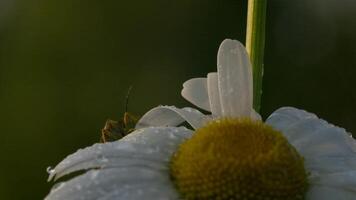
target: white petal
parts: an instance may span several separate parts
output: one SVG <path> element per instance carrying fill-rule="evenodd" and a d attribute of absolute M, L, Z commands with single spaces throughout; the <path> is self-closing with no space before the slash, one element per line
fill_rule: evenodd
<path fill-rule="evenodd" d="M 356 142 L 345 130 L 328 123 L 322 119 L 318 119 L 315 115 L 295 108 L 284 108 L 276 111 L 268 118 L 266 122 L 282 132 L 286 136 L 289 141 L 307 160 L 317 158 L 321 156 L 329 156 L 327 157 L 338 156 L 344 157 L 351 156 L 355 156 L 356 148 Z"/>
<path fill-rule="evenodd" d="M 354 193 L 354 197 L 356 200 L 356 171 L 345 171 L 347 172 L 342 172 L 329 174 L 325 175 L 316 175 L 309 178 L 310 183 L 314 185 L 318 185 L 330 187 L 344 190 L 349 191 Z"/>
<path fill-rule="evenodd" d="M 226 39 L 221 43 L 218 53 L 218 79 L 219 83 L 220 99 L 222 107 L 222 112 L 223 116 L 234 117 L 242 117 L 240 116 L 251 117 L 253 98 L 253 85 L 252 68 L 249 59 L 248 55 L 244 47 L 239 41 Z"/>
<path fill-rule="evenodd" d="M 209 73 L 207 76 L 208 88 L 209 102 L 211 110 L 213 116 L 217 117 L 221 117 L 222 115 L 222 109 L 220 101 L 220 94 L 218 86 L 218 75 L 215 71 L 214 73 Z"/>
<path fill-rule="evenodd" d="M 156 126 L 156 127 L 161 126 L 176 126 L 186 121 L 195 129 L 201 127 L 210 117 L 206 116 L 199 111 L 195 109 L 191 108 L 187 108 L 179 109 L 173 106 L 159 106 L 152 109 L 145 114 L 139 121 L 136 125 L 136 129 L 140 129 L 140 128 Z"/>
<path fill-rule="evenodd" d="M 210 111 L 210 107 L 208 94 L 207 83 L 207 79 L 205 78 L 194 78 L 187 81 L 183 84 L 183 90 L 181 91 L 181 95 L 187 100 L 198 107 L 208 111 Z"/>
<path fill-rule="evenodd" d="M 334 157 L 328 156 L 322 156 L 324 157 L 313 158 L 307 159 L 305 162 L 305 166 L 308 171 L 314 176 L 320 176 L 328 174 L 335 173 L 351 171 L 356 171 L 356 156 L 343 156 L 345 157 L 338 156 Z"/>
<path fill-rule="evenodd" d="M 115 142 L 94 145 L 78 151 L 68 156 L 56 166 L 50 175 L 49 180 L 53 178 L 57 179 L 65 175 L 76 171 L 94 168 L 118 167 L 144 166 L 157 169 L 165 169 L 167 164 L 169 161 L 171 156 L 175 151 L 178 145 L 192 135 L 191 131 L 183 127 L 177 128 L 170 127 L 168 128 L 158 127 L 156 128 L 149 128 L 137 130 L 120 140 Z"/>
<path fill-rule="evenodd" d="M 252 108 L 251 116 L 249 116 L 253 119 L 258 120 L 262 120 L 262 118 L 258 112 L 257 112 L 253 109 Z"/>
<path fill-rule="evenodd" d="M 175 190 L 171 184 L 167 184 L 165 185 L 161 184 L 158 186 L 154 186 L 156 185 L 148 183 L 144 184 L 145 183 L 141 184 L 131 185 L 129 186 L 120 188 L 113 191 L 109 193 L 104 195 L 103 197 L 98 199 L 99 200 L 154 200 L 180 200 L 179 195 L 176 190 Z"/>
<path fill-rule="evenodd" d="M 356 198 L 355 193 L 353 192 L 337 188 L 323 186 L 317 185 L 311 185 L 309 189 L 308 190 L 306 197 L 306 200 L 355 200 Z"/>
<path fill-rule="evenodd" d="M 303 138 L 293 141 L 292 143 L 296 148 L 300 150 L 303 155 L 307 158 L 309 157 L 332 156 L 356 156 L 355 149 L 356 143 L 355 145 L 355 140 L 350 137 L 345 131 L 346 130 L 330 125 L 323 127 L 322 120 L 319 120 L 320 128 L 315 128 L 314 132 L 311 130 L 306 128 L 301 125 L 300 131 L 306 130 L 304 131 L 310 133 Z M 314 119 L 314 126 L 316 127 L 316 121 Z"/>
<path fill-rule="evenodd" d="M 318 119 L 316 115 L 311 113 L 291 107 L 283 107 L 278 109 L 270 115 L 266 121 L 266 123 L 271 124 L 277 129 L 282 130 L 286 128 L 286 126 L 290 126 L 292 125 L 290 124 L 297 123 L 301 120 L 312 118 Z"/>
<path fill-rule="evenodd" d="M 167 197 L 175 197 L 173 186 L 170 179 L 168 170 L 154 170 L 144 167 L 130 167 L 128 168 L 116 168 L 93 170 L 89 171 L 84 174 L 70 180 L 57 187 L 54 188 L 46 198 L 48 200 L 64 199 L 69 200 L 75 200 L 79 199 L 88 200 L 101 198 L 121 188 L 123 197 L 128 197 L 126 198 L 114 198 L 117 199 L 138 199 L 129 188 L 133 188 L 138 185 L 150 185 L 160 191 L 163 195 L 167 195 Z M 148 194 L 152 194 L 152 192 Z"/>
<path fill-rule="evenodd" d="M 303 138 L 309 134 L 309 132 L 313 132 L 316 128 L 318 129 L 322 128 L 328 124 L 323 121 L 319 124 L 319 118 L 314 114 L 306 112 L 306 111 L 291 107 L 283 107 L 278 109 L 274 112 L 267 118 L 266 123 L 271 125 L 276 129 L 281 131 L 288 139 L 290 141 L 299 140 L 297 139 Z M 299 130 L 295 131 L 292 129 L 296 128 L 297 129 L 302 126 L 304 126 L 303 130 L 308 130 L 308 132 L 302 131 L 301 133 Z"/>

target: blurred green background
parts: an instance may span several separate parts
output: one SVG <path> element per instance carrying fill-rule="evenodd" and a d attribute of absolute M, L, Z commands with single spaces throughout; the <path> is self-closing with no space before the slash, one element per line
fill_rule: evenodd
<path fill-rule="evenodd" d="M 179 96 L 183 81 L 193 77 L 204 77 L 209 72 L 216 70 L 216 53 L 220 42 L 227 37 L 245 41 L 246 1 L 236 0 L 209 1 L 197 0 L 166 1 L 162 0 L 148 1 L 115 1 L 67 0 L 57 1 L 35 0 L 2 0 L 0 4 L 0 112 L 1 138 L 0 142 L 1 160 L 0 199 L 41 199 L 47 194 L 52 183 L 47 183 L 46 166 L 53 166 L 71 152 L 99 141 L 100 131 L 107 118 L 118 119 L 124 113 L 125 95 L 130 85 L 134 85 L 129 102 L 129 112 L 140 115 L 151 108 L 160 104 L 175 105 L 179 107 L 190 105 Z M 268 6 L 264 86 L 261 112 L 264 118 L 279 107 L 289 105 L 308 110 L 337 125 L 356 133 L 356 94 L 355 90 L 356 60 L 356 24 L 355 20 L 356 4 L 354 0 L 300 0 L 296 1 L 270 0 Z"/>

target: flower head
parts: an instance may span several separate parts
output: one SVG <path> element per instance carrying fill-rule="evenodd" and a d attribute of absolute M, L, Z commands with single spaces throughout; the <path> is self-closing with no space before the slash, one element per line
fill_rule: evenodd
<path fill-rule="evenodd" d="M 183 97 L 197 106 L 211 112 L 211 115 L 205 115 L 193 108 L 180 109 L 172 106 L 159 106 L 146 113 L 135 126 L 137 130 L 120 140 L 115 142 L 93 145 L 68 156 L 51 171 L 49 179 L 56 179 L 73 172 L 87 169 L 85 173 L 55 186 L 45 199 L 153 199 L 252 199 L 284 199 L 331 200 L 340 199 L 347 200 L 356 199 L 356 143 L 345 130 L 327 123 L 313 114 L 291 107 L 283 107 L 274 112 L 264 123 L 252 107 L 252 74 L 249 59 L 242 44 L 233 40 L 224 40 L 220 47 L 218 54 L 218 72 L 208 74 L 207 78 L 195 78 L 184 83 L 182 93 Z M 196 132 L 183 127 L 175 127 L 186 120 Z"/>

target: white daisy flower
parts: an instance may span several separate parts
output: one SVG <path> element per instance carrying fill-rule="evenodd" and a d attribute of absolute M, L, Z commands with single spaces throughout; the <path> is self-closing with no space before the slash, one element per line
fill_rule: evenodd
<path fill-rule="evenodd" d="M 200 108 L 211 112 L 211 115 L 205 115 L 193 108 L 180 109 L 168 106 L 159 106 L 146 113 L 137 124 L 137 130 L 120 140 L 115 142 L 94 145 L 80 150 L 66 158 L 50 171 L 49 180 L 60 178 L 75 171 L 88 170 L 84 173 L 54 187 L 45 199 L 70 199 L 131 200 L 226 199 L 294 200 L 298 199 L 317 200 L 356 200 L 356 143 L 345 130 L 330 124 L 313 114 L 291 107 L 284 107 L 277 110 L 263 123 L 258 114 L 252 108 L 252 76 L 250 63 L 243 45 L 233 40 L 224 40 L 220 47 L 218 54 L 218 73 L 208 73 L 207 78 L 195 78 L 184 83 L 182 94 L 185 98 Z M 182 127 L 174 127 L 188 121 L 195 131 Z"/>

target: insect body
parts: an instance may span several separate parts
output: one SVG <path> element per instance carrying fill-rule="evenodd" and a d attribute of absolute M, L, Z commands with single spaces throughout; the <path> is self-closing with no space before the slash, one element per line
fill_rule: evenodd
<path fill-rule="evenodd" d="M 138 121 L 136 117 L 135 117 L 131 114 L 127 112 L 125 112 L 123 118 L 118 121 L 110 120 L 110 119 L 106 121 L 105 125 L 101 132 L 101 142 L 115 141 L 120 139 L 135 130 L 134 128 L 137 121 Z"/>
<path fill-rule="evenodd" d="M 121 120 L 115 121 L 110 119 L 106 121 L 105 125 L 101 132 L 101 137 L 100 141 L 104 143 L 107 142 L 114 141 L 118 140 L 127 135 L 135 130 L 135 126 L 138 120 L 138 118 L 131 114 L 127 112 L 128 108 L 128 100 L 130 92 L 132 88 L 132 86 L 131 86 L 128 91 L 126 98 L 125 112 L 123 118 L 119 119 Z"/>

